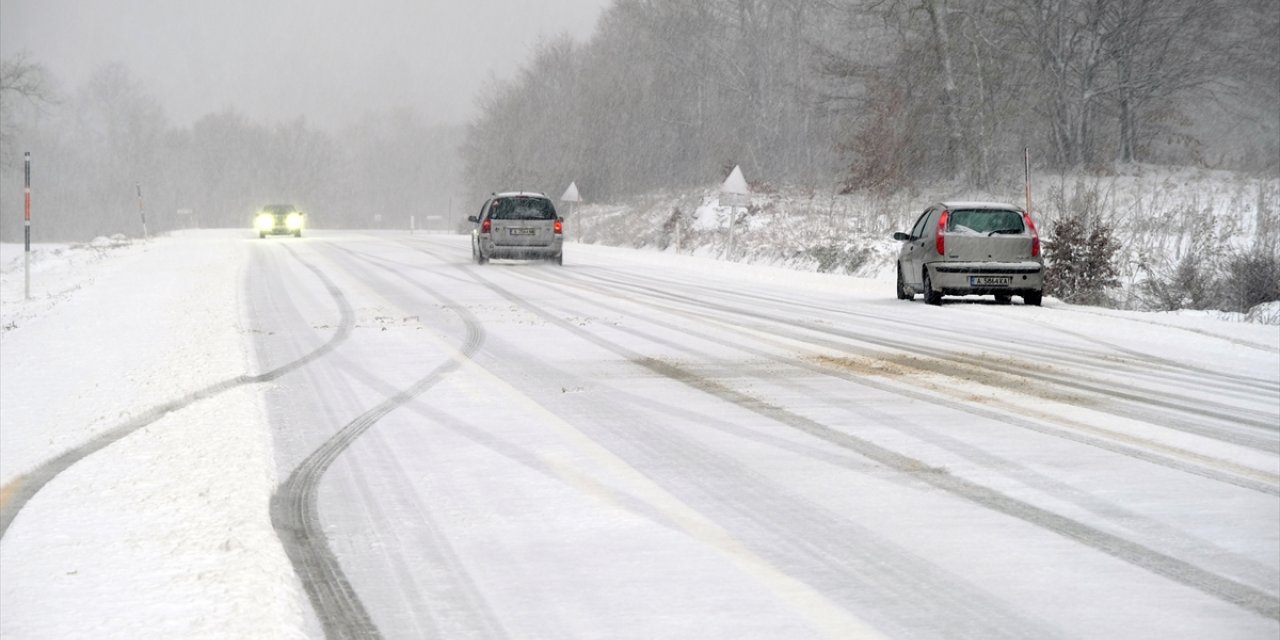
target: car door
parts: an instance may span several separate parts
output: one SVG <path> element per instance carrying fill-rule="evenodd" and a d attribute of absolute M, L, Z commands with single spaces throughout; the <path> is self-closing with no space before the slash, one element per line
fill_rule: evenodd
<path fill-rule="evenodd" d="M 936 206 L 925 210 L 917 220 L 910 233 L 911 240 L 905 243 L 900 253 L 905 282 L 918 290 L 922 287 L 922 280 L 921 275 L 929 243 L 924 230 L 928 228 L 928 221 L 937 210 Z"/>

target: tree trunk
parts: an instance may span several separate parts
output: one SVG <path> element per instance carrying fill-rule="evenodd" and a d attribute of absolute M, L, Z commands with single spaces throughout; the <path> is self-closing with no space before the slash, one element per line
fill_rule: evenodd
<path fill-rule="evenodd" d="M 958 113 L 957 92 L 954 76 L 946 22 L 947 12 L 946 0 L 925 0 L 924 6 L 929 16 L 933 34 L 934 48 L 943 72 L 943 94 L 944 109 L 948 132 L 944 159 L 946 175 L 952 179 L 958 178 L 958 156 L 963 137 Z"/>

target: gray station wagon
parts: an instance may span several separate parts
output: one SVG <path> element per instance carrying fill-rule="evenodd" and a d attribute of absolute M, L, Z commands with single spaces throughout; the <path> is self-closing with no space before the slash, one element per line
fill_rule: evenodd
<path fill-rule="evenodd" d="M 1042 300 L 1044 267 L 1039 236 L 1029 215 L 1017 207 L 1007 204 L 987 202 L 950 201 L 936 203 L 922 213 L 909 233 L 897 232 L 893 237 L 903 243 L 897 262 L 897 298 L 910 301 L 916 293 L 922 293 L 927 304 L 940 305 L 944 295 L 994 295 L 997 302 L 1008 303 L 1014 295 L 1020 296 L 1026 304 L 1039 306 Z"/>
<path fill-rule="evenodd" d="M 469 216 L 468 220 L 477 225 L 472 232 L 472 256 L 478 264 L 484 264 L 491 259 L 540 259 L 563 265 L 563 218 L 558 215 L 551 200 L 541 193 L 517 192 L 494 193 L 482 206 L 479 216 Z"/>

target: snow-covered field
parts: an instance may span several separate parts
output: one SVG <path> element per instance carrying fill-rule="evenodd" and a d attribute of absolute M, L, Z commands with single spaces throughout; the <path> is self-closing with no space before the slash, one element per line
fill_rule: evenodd
<path fill-rule="evenodd" d="M 259 242 L 241 230 L 185 232 L 155 239 L 38 247 L 25 301 L 20 247 L 5 244 L 0 260 L 0 514 L 0 636 L 7 638 L 315 638 L 322 623 L 272 524 L 270 500 L 295 464 L 336 432 L 367 428 L 319 486 L 324 535 L 386 637 L 877 637 L 988 637 L 989 632 L 1087 637 L 1274 637 L 1280 629 L 1280 456 L 1280 329 L 1197 314 L 1144 313 L 1076 307 L 1047 298 L 1044 308 L 955 303 L 937 309 L 893 300 L 891 278 L 812 273 L 676 253 L 569 244 L 564 269 L 518 264 L 468 265 L 464 238 L 331 233 Z M 295 376 L 265 382 L 244 378 L 341 340 L 347 342 Z M 923 350 L 958 361 L 896 352 L 913 334 Z M 1159 402 L 1126 397 L 1127 384 L 1150 390 Z"/>
<path fill-rule="evenodd" d="M 209 386 L 252 371 L 240 315 L 246 253 L 241 233 L 211 232 L 160 238 L 147 242 L 103 239 L 83 245 L 36 245 L 31 265 L 31 299 L 25 301 L 21 246 L 4 245 L 1 283 L 4 332 L 0 336 L 2 423 L 0 427 L 0 479 L 7 504 L 39 477 L 43 466 L 65 454 L 72 458 L 5 531 L 0 552 L 0 635 L 6 638 L 289 637 L 301 623 L 304 600 L 267 518 L 267 503 L 276 482 L 260 390 L 242 386 L 152 417 L 146 413 Z"/>

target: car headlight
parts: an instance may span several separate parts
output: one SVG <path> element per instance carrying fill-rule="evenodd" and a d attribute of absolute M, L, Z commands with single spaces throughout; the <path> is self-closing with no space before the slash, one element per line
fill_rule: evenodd
<path fill-rule="evenodd" d="M 286 227 L 291 230 L 296 230 L 302 228 L 303 219 L 300 213 L 290 213 L 286 218 Z"/>
<path fill-rule="evenodd" d="M 268 230 L 272 228 L 274 223 L 272 216 L 268 214 L 261 214 L 257 216 L 255 224 L 258 229 L 263 230 Z"/>

